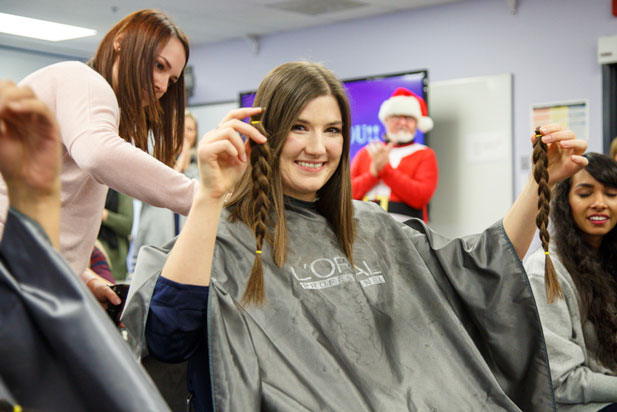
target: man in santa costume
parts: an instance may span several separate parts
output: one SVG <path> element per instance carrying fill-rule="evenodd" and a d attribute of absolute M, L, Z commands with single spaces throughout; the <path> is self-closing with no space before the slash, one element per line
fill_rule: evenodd
<path fill-rule="evenodd" d="M 407 89 L 400 87 L 394 91 L 391 97 L 382 103 L 378 115 L 386 130 L 384 138 L 385 142 L 371 142 L 357 153 L 351 164 L 352 192 L 354 199 L 378 202 L 386 210 L 392 214 L 395 219 L 403 221 L 415 216 L 428 222 L 427 206 L 436 188 L 438 180 L 438 166 L 434 151 L 428 147 L 413 141 L 417 130 L 426 133 L 433 128 L 433 120 L 427 116 L 427 106 L 423 99 Z"/>

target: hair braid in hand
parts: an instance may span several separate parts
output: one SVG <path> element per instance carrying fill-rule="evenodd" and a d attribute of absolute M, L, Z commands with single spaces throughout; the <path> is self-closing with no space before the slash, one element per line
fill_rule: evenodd
<path fill-rule="evenodd" d="M 262 259 L 262 247 L 267 233 L 267 226 L 271 204 L 270 193 L 270 183 L 271 169 L 270 165 L 271 157 L 271 150 L 268 143 L 258 144 L 251 142 L 252 148 L 250 157 L 251 165 L 251 177 L 253 181 L 252 198 L 254 222 L 255 222 L 254 231 L 256 239 L 256 254 L 251 272 L 242 300 L 246 303 L 255 303 L 261 306 L 265 296 L 263 272 Z"/>
<path fill-rule="evenodd" d="M 552 303 L 556 297 L 563 298 L 563 295 L 552 260 L 549 254 L 549 247 L 550 235 L 548 230 L 548 226 L 550 210 L 551 190 L 548 183 L 548 161 L 547 146 L 542 140 L 542 135 L 537 127 L 536 132 L 536 138 L 533 145 L 533 173 L 535 181 L 538 183 L 538 210 L 536 218 L 536 224 L 539 230 L 539 234 L 545 254 L 545 285 L 548 303 Z"/>

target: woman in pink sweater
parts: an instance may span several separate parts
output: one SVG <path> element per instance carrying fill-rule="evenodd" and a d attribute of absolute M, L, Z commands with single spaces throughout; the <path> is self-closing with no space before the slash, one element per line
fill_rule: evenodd
<path fill-rule="evenodd" d="M 183 138 L 185 100 L 184 70 L 189 54 L 188 42 L 182 31 L 164 14 L 156 10 L 142 10 L 129 15 L 115 25 L 103 39 L 94 57 L 87 65 L 79 62 L 63 62 L 43 68 L 26 77 L 19 85 L 31 88 L 40 100 L 47 104 L 55 115 L 60 127 L 63 145 L 61 177 L 62 193 L 60 250 L 71 266 L 100 302 L 119 303 L 119 299 L 102 279 L 86 269 L 100 224 L 108 186 L 153 205 L 168 208 L 183 215 L 188 213 L 197 184 L 169 167 L 180 150 Z M 8 204 L 5 184 L 0 180 L 0 236 L 4 226 Z M 147 153 L 149 147 L 155 157 Z"/>

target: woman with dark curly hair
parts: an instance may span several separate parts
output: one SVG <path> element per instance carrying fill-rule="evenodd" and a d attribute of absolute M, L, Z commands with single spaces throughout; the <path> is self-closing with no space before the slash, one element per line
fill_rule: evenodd
<path fill-rule="evenodd" d="M 539 249 L 527 259 L 526 267 L 535 295 L 544 330 L 556 399 L 561 410 L 573 409 L 580 411 L 617 410 L 617 405 L 608 403 L 617 401 L 617 267 L 616 263 L 617 242 L 617 162 L 607 156 L 595 153 L 584 154 L 589 161 L 587 166 L 572 177 L 557 184 L 552 194 L 551 215 L 553 233 L 550 253 L 563 291 L 564 299 L 558 299 L 549 304 L 545 293 L 544 270 L 545 251 Z"/>

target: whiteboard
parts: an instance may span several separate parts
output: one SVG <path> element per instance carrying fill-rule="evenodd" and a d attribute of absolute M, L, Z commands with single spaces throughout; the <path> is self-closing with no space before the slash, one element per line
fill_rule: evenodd
<path fill-rule="evenodd" d="M 190 106 L 186 108 L 196 117 L 198 124 L 199 140 L 206 133 L 211 130 L 216 128 L 220 122 L 229 111 L 239 107 L 237 101 L 232 101 L 230 102 L 226 102 L 210 104 Z"/>
<path fill-rule="evenodd" d="M 429 209 L 429 226 L 449 237 L 457 237 L 479 232 L 503 217 L 513 203 L 512 74 L 495 75 L 434 82 L 429 83 L 429 101 L 430 113 L 435 125 L 430 134 L 429 146 L 435 151 L 439 166 L 439 183 Z"/>

